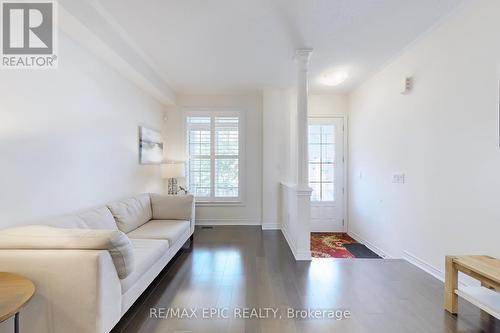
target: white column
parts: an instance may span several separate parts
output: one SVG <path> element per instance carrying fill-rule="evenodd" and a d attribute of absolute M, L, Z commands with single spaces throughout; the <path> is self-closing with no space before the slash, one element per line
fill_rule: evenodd
<path fill-rule="evenodd" d="M 298 144 L 297 159 L 298 163 L 297 170 L 298 175 L 297 183 L 297 187 L 302 190 L 309 188 L 308 165 L 308 67 L 312 49 L 300 49 L 296 51 L 297 75 L 297 134 Z"/>
<path fill-rule="evenodd" d="M 308 72 L 309 60 L 313 49 L 301 49 L 296 51 L 297 73 L 297 148 L 298 176 L 297 185 L 295 191 L 296 198 L 295 202 L 297 227 L 296 225 L 296 249 L 295 258 L 298 260 L 311 260 L 310 243 L 310 199 L 312 190 L 309 186 L 308 163 Z"/>

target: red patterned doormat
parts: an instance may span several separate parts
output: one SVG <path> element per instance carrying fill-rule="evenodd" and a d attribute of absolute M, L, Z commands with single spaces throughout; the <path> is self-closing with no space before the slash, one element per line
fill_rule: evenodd
<path fill-rule="evenodd" d="M 348 244 L 357 243 L 357 242 L 345 233 L 311 233 L 311 252 L 313 257 L 318 258 L 355 258 L 344 246 L 344 244 Z"/>
<path fill-rule="evenodd" d="M 312 257 L 317 258 L 381 258 L 361 244 L 356 241 L 345 233 L 311 233 L 311 247 Z M 358 253 L 360 254 L 357 256 L 346 249 L 345 244 L 357 244 L 364 249 Z"/>

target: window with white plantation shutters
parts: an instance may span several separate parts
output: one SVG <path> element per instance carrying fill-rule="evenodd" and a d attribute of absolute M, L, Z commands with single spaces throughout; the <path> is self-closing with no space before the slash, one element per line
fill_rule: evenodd
<path fill-rule="evenodd" d="M 205 113 L 198 115 L 190 113 L 186 119 L 188 160 L 187 167 L 187 180 L 190 191 L 202 201 L 238 201 L 240 196 L 240 117 L 234 112 L 226 113 L 222 112 Z"/>

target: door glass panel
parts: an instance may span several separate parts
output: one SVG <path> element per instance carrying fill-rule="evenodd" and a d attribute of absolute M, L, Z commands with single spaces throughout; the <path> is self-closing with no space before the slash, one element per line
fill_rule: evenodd
<path fill-rule="evenodd" d="M 321 140 L 321 126 L 315 125 L 310 125 L 309 128 L 309 143 L 312 144 L 320 144 Z"/>
<path fill-rule="evenodd" d="M 313 201 L 320 201 L 321 197 L 321 184 L 319 183 L 310 183 L 310 187 L 314 190 L 312 191 L 311 200 Z"/>
<path fill-rule="evenodd" d="M 321 180 L 321 165 L 319 164 L 309 164 L 309 178 L 310 182 L 320 182 Z"/>
<path fill-rule="evenodd" d="M 321 128 L 321 143 L 324 144 L 333 144 L 334 142 L 334 126 L 332 125 L 322 125 Z"/>
<path fill-rule="evenodd" d="M 312 144 L 310 145 L 309 154 L 309 162 L 321 163 L 322 149 L 322 145 L 318 144 Z"/>
<path fill-rule="evenodd" d="M 334 180 L 334 168 L 333 164 L 323 164 L 321 170 L 321 181 L 324 182 L 333 182 Z"/>
<path fill-rule="evenodd" d="M 314 184 L 310 185 L 314 189 L 312 201 L 333 201 L 334 195 L 334 188 L 333 183 L 335 179 L 335 124 L 311 124 L 309 127 L 309 181 Z"/>
<path fill-rule="evenodd" d="M 321 162 L 324 163 L 334 163 L 334 145 L 332 144 L 323 144 L 325 145 L 321 145 Z"/>
<path fill-rule="evenodd" d="M 334 184 L 332 183 L 322 183 L 321 185 L 322 187 L 321 192 L 322 190 L 322 195 L 323 201 L 334 201 Z"/>

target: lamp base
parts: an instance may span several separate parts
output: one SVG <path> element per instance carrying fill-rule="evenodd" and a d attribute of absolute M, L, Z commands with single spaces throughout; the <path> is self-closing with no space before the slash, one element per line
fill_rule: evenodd
<path fill-rule="evenodd" d="M 178 193 L 178 188 L 177 179 L 175 178 L 169 178 L 168 181 L 168 195 L 177 195 Z"/>

